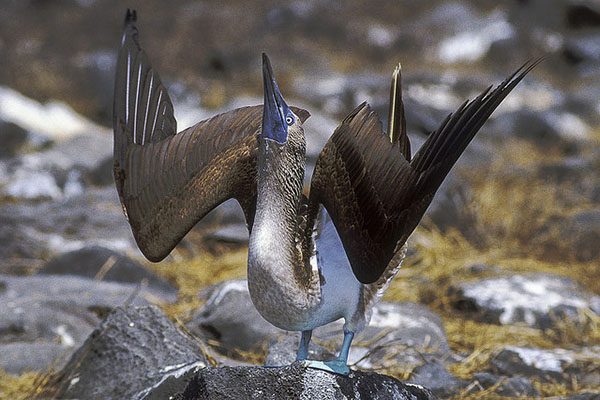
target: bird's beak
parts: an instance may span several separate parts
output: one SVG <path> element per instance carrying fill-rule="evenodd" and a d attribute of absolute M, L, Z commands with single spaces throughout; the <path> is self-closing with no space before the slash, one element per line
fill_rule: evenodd
<path fill-rule="evenodd" d="M 264 93 L 264 104 L 262 130 L 262 137 L 274 140 L 280 143 L 284 143 L 287 141 L 288 127 L 285 116 L 288 107 L 283 98 L 279 90 L 273 74 L 269 59 L 267 55 L 262 53 L 263 67 Z"/>

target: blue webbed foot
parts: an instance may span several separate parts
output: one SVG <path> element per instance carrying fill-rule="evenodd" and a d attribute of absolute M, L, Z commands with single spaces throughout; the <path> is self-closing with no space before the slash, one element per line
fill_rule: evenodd
<path fill-rule="evenodd" d="M 317 369 L 335 373 L 340 375 L 347 376 L 351 371 L 347 364 L 342 360 L 338 360 L 325 362 L 319 361 L 308 360 L 303 362 L 310 368 Z"/>

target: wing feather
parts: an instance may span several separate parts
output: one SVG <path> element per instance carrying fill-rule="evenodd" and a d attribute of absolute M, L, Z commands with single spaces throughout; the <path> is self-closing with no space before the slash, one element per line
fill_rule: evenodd
<path fill-rule="evenodd" d="M 405 130 L 390 131 L 388 136 L 384 135 L 380 121 L 368 104 L 362 103 L 343 120 L 325 146 L 318 159 L 314 170 L 309 201 L 309 220 L 314 222 L 320 203 L 326 207 L 338 231 L 354 273 L 358 280 L 364 283 L 374 283 L 387 269 L 396 267 L 392 261 L 394 256 L 402 247 L 419 222 L 442 182 L 472 139 L 499 104 L 510 92 L 542 59 L 525 64 L 494 89 L 488 88 L 473 100 L 465 103 L 454 113 L 448 116 L 437 130 L 431 135 L 410 161 L 410 143 L 404 141 Z M 390 126 L 396 129 L 402 126 L 400 115 L 404 109 L 398 111 Z M 393 80 L 391 97 L 398 108 L 403 106 L 395 95 Z M 307 224 L 309 232 L 313 225 Z"/>
<path fill-rule="evenodd" d="M 262 106 L 243 107 L 216 116 L 178 133 L 172 104 L 166 89 L 139 44 L 135 12 L 127 11 L 125 28 L 117 66 L 114 105 L 114 176 L 122 205 L 137 243 L 144 255 L 154 262 L 164 258 L 195 224 L 212 209 L 229 198 L 236 198 L 244 210 L 249 227 L 252 225 L 256 200 L 256 158 L 262 113 Z M 308 117 L 308 112 L 294 107 L 290 107 L 303 120 Z"/>

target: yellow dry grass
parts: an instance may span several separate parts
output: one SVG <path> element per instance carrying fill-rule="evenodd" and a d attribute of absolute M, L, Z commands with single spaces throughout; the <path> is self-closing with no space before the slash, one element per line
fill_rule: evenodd
<path fill-rule="evenodd" d="M 48 372 L 26 372 L 18 376 L 6 373 L 3 369 L 0 368 L 0 400 L 23 400 L 33 398 L 39 391 L 48 377 Z"/>

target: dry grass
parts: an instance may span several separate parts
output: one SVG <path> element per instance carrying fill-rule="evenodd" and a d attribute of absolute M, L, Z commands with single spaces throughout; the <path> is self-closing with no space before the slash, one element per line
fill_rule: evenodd
<path fill-rule="evenodd" d="M 203 251 L 201 256 L 182 261 L 174 261 L 158 264 L 150 264 L 149 267 L 156 273 L 179 288 L 178 301 L 171 305 L 163 305 L 163 311 L 171 318 L 178 321 L 185 322 L 191 317 L 192 313 L 200 307 L 200 300 L 198 296 L 199 289 L 218 282 L 246 277 L 247 248 L 242 248 L 232 252 L 215 255 Z"/>
<path fill-rule="evenodd" d="M 21 400 L 30 399 L 40 392 L 40 389 L 47 380 L 49 375 L 48 372 L 27 372 L 17 376 L 11 374 L 7 374 L 4 370 L 0 368 L 0 400 Z"/>

